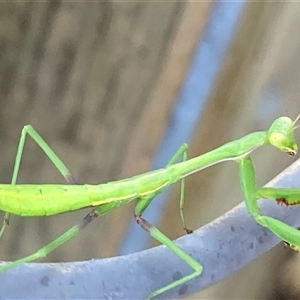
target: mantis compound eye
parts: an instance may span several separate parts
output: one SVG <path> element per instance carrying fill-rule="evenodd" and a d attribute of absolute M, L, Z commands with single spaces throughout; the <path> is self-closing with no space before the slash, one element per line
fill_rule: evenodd
<path fill-rule="evenodd" d="M 297 153 L 298 147 L 295 140 L 294 133 L 295 127 L 294 125 L 295 121 L 294 121 L 288 117 L 280 117 L 273 122 L 268 132 L 268 142 L 275 147 L 281 151 L 286 152 L 288 155 L 293 156 Z"/>

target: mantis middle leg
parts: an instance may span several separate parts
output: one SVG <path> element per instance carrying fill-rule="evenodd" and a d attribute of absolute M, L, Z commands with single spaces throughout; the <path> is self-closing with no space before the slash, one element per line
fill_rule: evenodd
<path fill-rule="evenodd" d="M 180 201 L 179 210 L 183 229 L 188 233 L 192 233 L 192 230 L 187 228 L 183 212 L 184 201 L 185 179 L 186 178 L 182 178 L 180 181 Z M 188 145 L 185 143 L 183 143 L 176 152 L 167 164 L 166 167 L 170 166 L 178 162 L 178 161 L 181 157 L 183 162 L 187 160 L 187 153 Z M 140 198 L 136 205 L 136 210 L 138 210 L 140 214 L 141 215 L 151 202 L 161 191 Z"/>
<path fill-rule="evenodd" d="M 154 193 L 143 197 L 137 200 L 135 208 L 134 216 L 137 223 L 155 239 L 167 247 L 177 255 L 189 265 L 194 271 L 190 274 L 185 276 L 180 279 L 173 282 L 161 288 L 156 290 L 149 295 L 146 299 L 150 299 L 168 290 L 178 286 L 190 280 L 195 277 L 199 276 L 202 272 L 203 268 L 201 264 L 193 258 L 160 231 L 141 216 L 144 211 L 158 193 Z M 185 161 L 187 158 L 187 144 L 183 144 L 177 151 L 167 165 L 167 167 L 177 162 L 181 156 Z M 187 229 L 183 213 L 184 195 L 184 186 L 185 182 L 183 178 L 181 181 L 180 204 L 180 211 L 181 219 L 183 227 L 189 234 L 192 230 Z"/>

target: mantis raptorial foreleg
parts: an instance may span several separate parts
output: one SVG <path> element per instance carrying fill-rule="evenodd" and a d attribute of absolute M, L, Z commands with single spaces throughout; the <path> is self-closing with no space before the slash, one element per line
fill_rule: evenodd
<path fill-rule="evenodd" d="M 20 166 L 26 137 L 27 134 L 35 141 L 40 148 L 44 151 L 47 156 L 53 163 L 66 180 L 68 182 L 71 184 L 78 184 L 75 178 L 70 172 L 63 162 L 59 158 L 48 145 L 34 129 L 31 125 L 28 125 L 23 127 L 20 138 L 15 159 L 12 177 L 11 184 L 14 185 L 16 184 Z M 6 227 L 9 223 L 10 214 L 6 211 L 5 214 L 2 227 L 0 231 L 0 240 L 2 236 Z"/>
<path fill-rule="evenodd" d="M 263 226 L 268 228 L 283 241 L 287 242 L 288 245 L 295 250 L 300 250 L 300 231 L 297 229 L 283 222 L 272 217 L 261 215 L 257 200 L 260 198 L 265 198 L 275 200 L 279 203 L 290 205 L 299 204 L 300 200 L 300 188 L 270 188 L 266 187 L 258 188 L 256 187 L 254 170 L 251 158 L 250 156 L 246 156 L 239 161 L 241 185 L 246 200 L 245 202 L 249 212 L 257 222 Z"/>

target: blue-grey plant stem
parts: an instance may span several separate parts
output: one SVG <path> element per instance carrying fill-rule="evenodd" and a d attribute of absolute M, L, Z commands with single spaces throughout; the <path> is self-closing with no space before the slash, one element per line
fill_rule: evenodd
<path fill-rule="evenodd" d="M 68 263 L 31 263 L 22 265 L 0 274 L 0 299 L 101 299 L 143 299 L 153 291 L 191 272 L 190 268 L 179 258 L 163 245 L 154 248 L 128 255 L 110 258 Z M 203 273 L 198 277 L 157 297 L 157 299 L 171 299 L 180 298 L 204 289 L 242 267 L 280 242 L 278 238 L 267 229 L 255 223 L 246 210 L 243 202 L 224 215 L 190 234 L 176 240 L 178 244 L 202 264 L 204 268 Z M 300 206 L 282 207 L 271 200 L 259 200 L 263 215 L 269 215 L 284 221 L 296 227 L 300 226 Z M 300 187 L 300 159 L 270 182 L 267 186 L 284 187 Z"/>

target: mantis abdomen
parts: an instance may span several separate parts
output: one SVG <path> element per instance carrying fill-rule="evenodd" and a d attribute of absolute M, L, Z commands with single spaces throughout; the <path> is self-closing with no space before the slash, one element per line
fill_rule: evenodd
<path fill-rule="evenodd" d="M 93 206 L 98 206 L 102 204 L 113 203 L 115 207 L 125 203 L 129 200 L 137 199 L 142 196 L 159 192 L 162 188 L 169 184 L 168 176 L 156 176 L 160 173 L 168 174 L 166 169 L 161 169 L 154 172 L 149 172 L 143 175 L 139 175 L 126 180 L 122 180 L 96 185 L 70 185 L 48 184 L 41 185 L 29 184 L 18 184 L 14 185 L 6 184 L 0 184 L 0 210 L 4 210 L 7 212 L 23 216 L 40 216 L 51 215 Z"/>
<path fill-rule="evenodd" d="M 38 185 L 28 184 L 12 185 L 0 184 L 0 208 L 1 210 L 5 208 L 5 211 L 22 216 L 38 216 L 51 215 L 63 212 L 67 209 L 70 210 L 75 210 L 89 206 L 91 206 L 95 196 L 96 186 L 87 186 L 49 185 Z"/>

